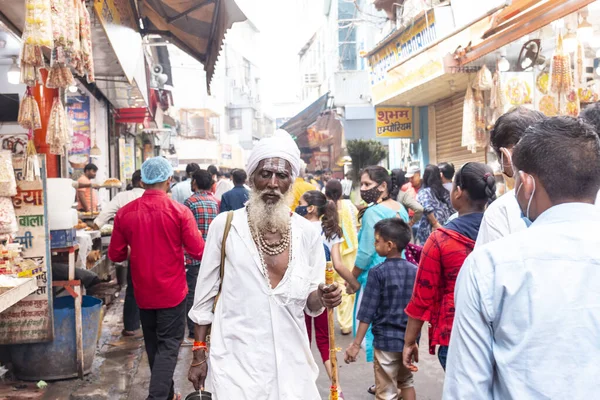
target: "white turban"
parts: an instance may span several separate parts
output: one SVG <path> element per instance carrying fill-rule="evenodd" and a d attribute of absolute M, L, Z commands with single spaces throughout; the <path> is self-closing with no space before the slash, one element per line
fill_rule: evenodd
<path fill-rule="evenodd" d="M 252 176 L 261 161 L 272 158 L 279 158 L 288 161 L 292 169 L 292 179 L 294 180 L 299 175 L 301 159 L 300 156 L 300 151 L 296 143 L 286 130 L 278 129 L 272 137 L 265 138 L 261 139 L 253 149 L 248 159 L 247 166 L 247 170 L 248 176 Z"/>

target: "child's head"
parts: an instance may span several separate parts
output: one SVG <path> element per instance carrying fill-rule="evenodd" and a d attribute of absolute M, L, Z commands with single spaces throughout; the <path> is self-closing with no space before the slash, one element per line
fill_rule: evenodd
<path fill-rule="evenodd" d="M 401 253 L 410 242 L 411 238 L 411 229 L 408 224 L 399 218 L 392 218 L 379 221 L 375 226 L 375 249 L 379 256 L 384 257 L 392 256 Z"/>
<path fill-rule="evenodd" d="M 302 216 L 310 220 L 321 220 L 322 225 L 325 237 L 329 240 L 336 236 L 338 237 L 342 237 L 342 231 L 339 225 L 339 219 L 336 205 L 332 201 L 328 201 L 326 197 L 322 192 L 315 190 L 304 193 L 299 202 L 299 206 L 296 208 L 296 212 Z"/>

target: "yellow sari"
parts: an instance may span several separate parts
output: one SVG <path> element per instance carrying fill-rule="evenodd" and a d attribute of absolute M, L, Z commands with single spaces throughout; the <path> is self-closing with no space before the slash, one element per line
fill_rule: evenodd
<path fill-rule="evenodd" d="M 344 265 L 351 270 L 354 268 L 358 247 L 358 210 L 350 200 L 340 200 L 338 207 L 338 211 L 340 223 L 343 233 L 344 242 L 340 243 L 340 251 Z M 336 309 L 339 324 L 343 333 L 348 333 L 352 332 L 353 322 L 353 311 L 355 299 L 355 294 L 349 295 L 344 291 L 341 305 Z M 336 272 L 336 280 L 340 285 L 344 285 L 344 281 Z"/>

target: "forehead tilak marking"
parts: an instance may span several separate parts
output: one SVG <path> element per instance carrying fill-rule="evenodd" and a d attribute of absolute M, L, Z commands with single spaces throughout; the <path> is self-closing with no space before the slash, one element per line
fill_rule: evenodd
<path fill-rule="evenodd" d="M 263 169 L 279 173 L 287 172 L 286 167 L 286 162 L 284 159 L 280 158 L 269 158 L 264 161 Z"/>

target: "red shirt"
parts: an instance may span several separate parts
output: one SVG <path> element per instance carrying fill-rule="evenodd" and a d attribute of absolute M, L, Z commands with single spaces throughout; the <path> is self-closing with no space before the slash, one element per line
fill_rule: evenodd
<path fill-rule="evenodd" d="M 188 291 L 184 261 L 184 249 L 191 257 L 201 260 L 205 244 L 192 213 L 188 208 L 168 198 L 166 193 L 156 190 L 146 190 L 143 196 L 120 209 L 116 215 L 108 256 L 114 262 L 124 262 L 128 255 L 128 245 L 131 250 L 130 265 L 135 297 L 140 309 L 159 309 L 175 307 L 185 299 Z"/>
<path fill-rule="evenodd" d="M 421 321 L 429 321 L 431 325 L 429 332 L 430 353 L 435 355 L 435 345 L 448 346 L 455 313 L 454 298 L 454 290 L 457 276 L 466 258 L 473 250 L 475 242 L 455 231 L 442 228 L 433 232 L 427 240 L 423 249 L 415 282 L 412 298 L 405 311 L 408 316 Z"/>

